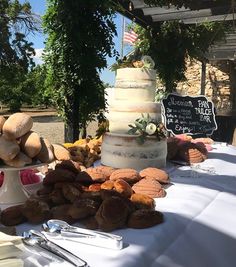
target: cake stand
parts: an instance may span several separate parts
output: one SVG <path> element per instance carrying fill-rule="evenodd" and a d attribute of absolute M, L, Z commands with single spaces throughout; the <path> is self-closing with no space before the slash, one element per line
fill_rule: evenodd
<path fill-rule="evenodd" d="M 5 165 L 0 165 L 0 171 L 4 172 L 4 178 L 3 183 L 0 189 L 0 205 L 6 205 L 8 206 L 20 204 L 24 203 L 29 197 L 29 194 L 24 187 L 21 181 L 20 174 L 20 170 L 28 169 L 32 169 L 45 165 L 45 163 L 42 163 L 38 164 L 33 164 L 18 168 L 12 167 Z"/>

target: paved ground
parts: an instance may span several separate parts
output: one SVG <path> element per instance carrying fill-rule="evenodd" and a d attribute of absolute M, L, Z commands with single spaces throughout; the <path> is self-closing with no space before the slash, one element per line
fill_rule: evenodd
<path fill-rule="evenodd" d="M 33 131 L 37 132 L 41 136 L 46 138 L 52 143 L 63 143 L 64 141 L 64 124 L 58 117 L 54 116 L 46 116 L 42 117 L 33 117 L 34 122 L 33 127 Z M 90 123 L 87 130 L 87 134 L 93 136 L 95 136 L 95 132 L 97 128 L 97 123 L 95 122 L 91 122 L 93 123 Z"/>

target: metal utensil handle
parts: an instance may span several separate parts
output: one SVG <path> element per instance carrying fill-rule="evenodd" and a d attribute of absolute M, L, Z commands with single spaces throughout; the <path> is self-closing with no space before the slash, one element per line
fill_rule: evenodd
<path fill-rule="evenodd" d="M 122 237 L 117 235 L 106 233 L 101 232 L 92 230 L 89 230 L 77 227 L 71 226 L 67 228 L 63 228 L 64 231 L 67 231 L 72 233 L 85 234 L 93 236 L 95 235 L 95 236 L 97 235 L 102 238 L 107 238 L 111 239 L 122 240 Z"/>
<path fill-rule="evenodd" d="M 79 257 L 74 255 L 74 254 L 60 246 L 53 242 L 49 241 L 47 241 L 39 243 L 39 246 L 46 249 L 51 252 L 60 257 L 64 259 L 73 265 L 79 267 L 84 267 L 88 266 L 86 261 L 85 261 Z"/>

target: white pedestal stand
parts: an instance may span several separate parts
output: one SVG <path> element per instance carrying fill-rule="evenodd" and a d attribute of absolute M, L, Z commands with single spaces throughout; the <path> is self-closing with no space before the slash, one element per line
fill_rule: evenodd
<path fill-rule="evenodd" d="M 20 174 L 20 170 L 29 169 L 33 169 L 44 165 L 46 164 L 37 164 L 33 165 L 29 165 L 19 168 L 10 167 L 5 165 L 6 166 L 0 166 L 0 171 L 4 171 L 4 180 L 2 185 L 0 189 L 0 205 L 5 205 L 9 206 L 14 205 L 21 204 L 25 202 L 28 199 L 29 195 L 23 185 L 21 181 Z"/>

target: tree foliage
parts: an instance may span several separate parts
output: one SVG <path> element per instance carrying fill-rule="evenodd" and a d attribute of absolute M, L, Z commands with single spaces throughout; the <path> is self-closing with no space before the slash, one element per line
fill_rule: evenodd
<path fill-rule="evenodd" d="M 185 79 L 186 59 L 189 56 L 203 61 L 205 54 L 213 42 L 223 37 L 226 30 L 226 25 L 218 22 L 193 25 L 187 25 L 176 21 L 162 22 L 155 30 L 145 29 L 137 25 L 135 29 L 139 36 L 136 45 L 136 49 L 145 55 L 149 55 L 153 58 L 159 77 L 165 85 L 166 91 L 170 92 L 174 90 L 176 86 L 176 83 Z"/>
<path fill-rule="evenodd" d="M 48 8 L 44 18 L 44 29 L 48 36 L 46 47 L 46 55 L 45 60 L 49 70 L 48 82 L 53 86 L 55 100 L 60 114 L 64 119 L 69 135 L 66 137 L 67 141 L 74 141 L 78 139 L 80 130 L 86 127 L 87 122 L 93 119 L 95 115 L 101 109 L 105 107 L 104 92 L 104 86 L 99 76 L 99 72 L 107 66 L 106 56 L 116 56 L 114 49 L 113 37 L 116 33 L 116 29 L 113 20 L 114 13 L 112 1 L 89 0 L 85 1 L 81 0 L 69 0 L 65 1 L 61 0 L 47 0 Z"/>
<path fill-rule="evenodd" d="M 0 98 L 2 103 L 9 104 L 11 111 L 18 111 L 23 101 L 28 102 L 27 92 L 23 91 L 25 84 L 24 85 L 25 78 L 30 68 L 34 66 L 34 63 L 32 57 L 35 53 L 33 48 L 33 44 L 27 40 L 26 35 L 30 32 L 37 30 L 38 24 L 38 20 L 31 12 L 31 8 L 29 3 L 20 4 L 18 0 L 1 0 L 0 3 L 0 76 Z"/>

